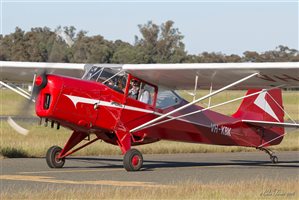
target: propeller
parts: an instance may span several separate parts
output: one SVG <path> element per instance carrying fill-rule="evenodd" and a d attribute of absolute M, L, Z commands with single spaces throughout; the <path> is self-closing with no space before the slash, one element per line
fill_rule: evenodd
<path fill-rule="evenodd" d="M 47 73 L 45 69 L 41 74 L 37 76 L 35 74 L 33 81 L 32 87 L 32 91 L 30 97 L 23 103 L 22 104 L 19 109 L 19 113 L 15 116 L 18 116 L 25 117 L 30 115 L 30 108 L 32 104 L 32 102 L 34 103 L 36 98 L 40 92 L 47 84 Z M 17 123 L 13 118 L 9 116 L 7 120 L 8 124 L 17 132 L 23 135 L 28 135 L 29 131 L 28 129 L 24 128 Z"/>

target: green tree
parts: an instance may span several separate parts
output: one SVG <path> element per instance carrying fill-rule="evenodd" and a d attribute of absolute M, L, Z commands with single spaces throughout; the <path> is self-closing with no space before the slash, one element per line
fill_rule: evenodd
<path fill-rule="evenodd" d="M 72 45 L 72 50 L 73 56 L 71 62 L 83 63 L 87 61 L 87 51 L 84 49 L 88 48 L 86 46 L 87 40 L 88 42 L 88 37 L 86 35 L 87 32 L 85 31 L 79 31 L 75 39 L 75 42 L 73 46 Z"/>
<path fill-rule="evenodd" d="M 66 55 L 66 48 L 67 48 L 65 44 L 61 41 L 54 41 L 54 43 L 52 47 L 49 55 L 48 62 L 68 62 L 68 59 Z"/>
<path fill-rule="evenodd" d="M 242 54 L 244 55 L 242 60 L 245 62 L 261 62 L 262 60 L 262 59 L 259 54 L 255 51 L 246 51 Z"/>
<path fill-rule="evenodd" d="M 73 46 L 73 59 L 75 62 L 92 63 L 109 63 L 112 58 L 113 52 L 113 47 L 112 43 L 106 40 L 100 35 L 93 36 L 91 37 L 87 37 L 84 32 L 80 32 L 77 37 Z"/>
<path fill-rule="evenodd" d="M 186 56 L 185 47 L 182 41 L 183 37 L 177 28 L 173 28 L 174 21 L 167 21 L 160 26 L 157 25 L 150 21 L 146 24 L 138 26 L 142 37 L 140 39 L 136 36 L 135 43 L 135 47 L 142 47 L 144 54 L 148 56 L 145 61 L 148 63 L 168 63 L 183 62 Z"/>
<path fill-rule="evenodd" d="M 234 54 L 230 54 L 232 55 L 225 56 L 225 62 L 234 63 L 238 62 L 242 62 L 242 58 L 238 55 Z"/>
<path fill-rule="evenodd" d="M 30 57 L 28 61 L 41 62 L 46 62 L 48 61 L 49 53 L 50 50 L 54 41 L 55 41 L 56 37 L 54 33 L 50 31 L 51 30 L 47 27 L 41 28 L 37 27 L 39 28 L 32 28 L 31 31 L 26 33 L 25 35 L 27 46 L 27 51 L 30 52 Z"/>
<path fill-rule="evenodd" d="M 16 27 L 15 32 L 11 34 L 11 52 L 10 54 L 11 58 L 10 58 L 11 60 L 22 61 L 28 61 L 30 57 L 30 55 L 28 51 L 27 50 L 25 35 L 25 32 L 21 29 L 18 27 Z"/>
<path fill-rule="evenodd" d="M 157 51 L 158 55 L 157 56 L 156 61 L 160 63 L 168 63 L 166 62 L 173 63 L 179 63 L 183 61 L 186 56 L 185 47 L 184 43 L 182 41 L 184 37 L 181 34 L 178 28 L 173 28 L 174 21 L 167 21 L 161 25 L 160 28 L 161 31 L 160 38 L 157 44 Z"/>
<path fill-rule="evenodd" d="M 0 60 L 6 61 L 11 59 L 11 51 L 12 43 L 9 35 L 3 36 L 4 35 L 0 35 Z"/>
<path fill-rule="evenodd" d="M 217 53 L 213 52 L 209 53 L 208 52 L 204 52 L 200 54 L 197 57 L 196 62 L 201 63 L 214 63 L 212 62 L 222 63 L 226 62 L 225 54 L 224 56 L 223 54 L 219 52 Z"/>
<path fill-rule="evenodd" d="M 298 50 L 294 49 L 290 49 L 289 47 L 281 45 L 280 45 L 274 50 L 266 51 L 260 55 L 263 61 L 272 62 L 282 62 L 295 61 L 297 60 L 298 62 Z"/>

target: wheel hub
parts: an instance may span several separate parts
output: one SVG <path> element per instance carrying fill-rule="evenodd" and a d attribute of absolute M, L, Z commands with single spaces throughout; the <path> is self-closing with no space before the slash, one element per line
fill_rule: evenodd
<path fill-rule="evenodd" d="M 139 156 L 135 155 L 134 157 L 133 155 L 132 162 L 133 166 L 137 166 L 139 164 L 140 160 Z"/>
<path fill-rule="evenodd" d="M 60 152 L 57 152 L 55 155 L 55 162 L 58 163 L 62 161 L 62 160 L 63 159 L 59 158 Z"/>

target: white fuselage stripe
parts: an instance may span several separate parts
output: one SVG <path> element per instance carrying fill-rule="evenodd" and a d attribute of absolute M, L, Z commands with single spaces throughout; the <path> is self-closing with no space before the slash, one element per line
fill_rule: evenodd
<path fill-rule="evenodd" d="M 116 108 L 130 110 L 134 111 L 147 113 L 154 114 L 159 116 L 163 115 L 163 113 L 159 113 L 151 110 L 144 109 L 126 105 L 120 104 L 113 104 L 113 102 L 101 101 L 100 100 L 87 98 L 76 96 L 64 94 L 67 97 L 72 101 L 75 107 L 76 107 L 78 103 L 82 103 L 91 104 L 93 105 L 96 104 L 99 106 L 103 106 Z M 183 119 L 180 118 L 176 120 L 182 121 L 193 124 L 203 126 L 208 126 L 203 124 L 202 124 Z M 168 116 L 168 118 L 175 118 L 172 116 Z"/>

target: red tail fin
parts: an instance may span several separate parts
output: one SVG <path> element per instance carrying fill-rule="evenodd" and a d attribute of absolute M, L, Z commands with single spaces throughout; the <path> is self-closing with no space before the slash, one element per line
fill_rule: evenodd
<path fill-rule="evenodd" d="M 235 114 L 234 113 L 232 117 L 239 118 L 242 120 L 262 121 L 275 122 L 284 122 L 284 114 L 282 102 L 282 94 L 281 89 L 273 89 L 268 91 L 262 92 L 258 94 L 250 96 L 250 97 L 243 99 L 241 105 Z M 261 127 L 262 132 L 257 133 L 260 137 L 260 145 L 263 146 L 275 145 L 280 143 L 283 139 L 282 135 L 284 134 L 284 128 L 282 127 L 275 126 L 255 125 Z M 252 89 L 247 91 L 247 95 L 249 95 L 260 92 L 261 90 L 256 89 Z M 249 123 L 248 126 L 255 126 Z"/>
<path fill-rule="evenodd" d="M 249 97 L 244 99 L 239 108 L 235 114 L 233 114 L 233 117 L 235 117 L 248 120 L 269 121 L 276 122 L 283 122 L 284 115 L 282 101 L 282 94 L 281 89 L 271 89 L 273 90 L 266 91 Z M 258 89 L 249 89 L 246 95 L 248 95 L 262 91 Z"/>

